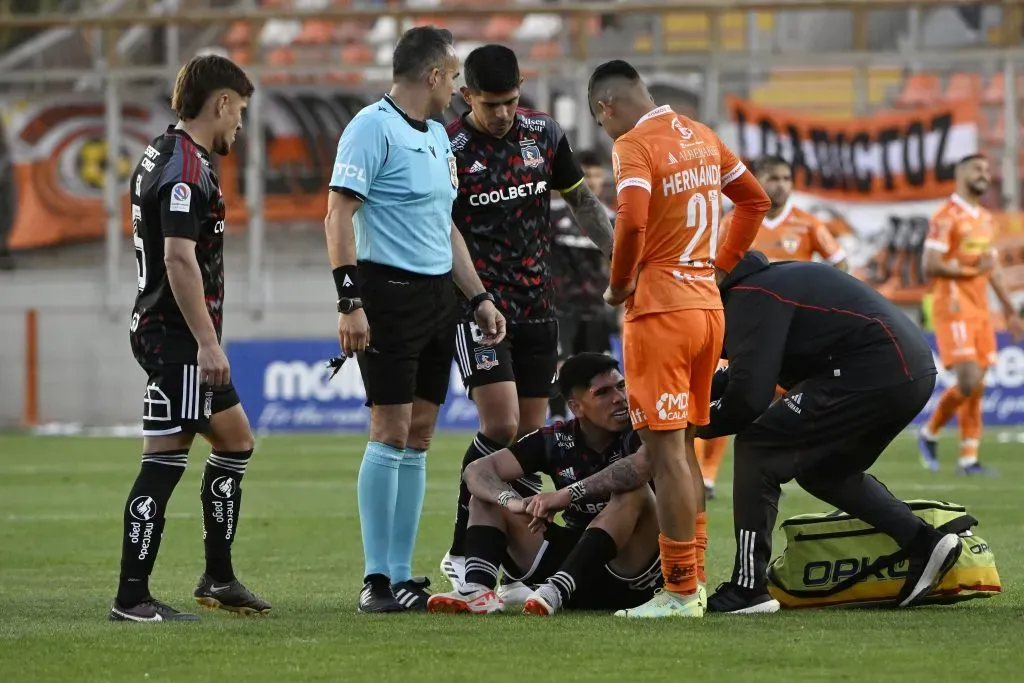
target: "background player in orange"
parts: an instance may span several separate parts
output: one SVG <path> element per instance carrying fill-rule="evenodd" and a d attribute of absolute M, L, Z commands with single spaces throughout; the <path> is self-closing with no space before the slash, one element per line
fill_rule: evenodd
<path fill-rule="evenodd" d="M 957 191 L 933 216 L 925 246 L 923 268 L 926 276 L 932 277 L 933 317 L 937 343 L 943 365 L 954 370 L 957 382 L 943 393 L 927 425 L 921 429 L 918 442 L 922 463 L 933 472 L 939 469 L 937 438 L 941 429 L 954 415 L 958 415 L 961 438 L 958 475 L 991 475 L 996 473 L 978 463 L 978 450 L 982 427 L 982 403 L 985 371 L 995 361 L 997 348 L 988 302 L 988 288 L 990 284 L 1001 305 L 1010 331 L 1015 341 L 1019 340 L 1024 329 L 1007 291 L 992 243 L 997 229 L 992 215 L 980 205 L 980 198 L 988 190 L 991 178 L 988 159 L 981 155 L 972 155 L 959 162 L 956 169 Z"/>
<path fill-rule="evenodd" d="M 589 80 L 589 103 L 596 120 L 613 140 L 613 159 L 617 196 L 617 218 L 609 289 L 605 298 L 611 306 L 626 302 L 623 347 L 631 419 L 648 451 L 657 494 L 661 560 L 666 589 L 644 605 L 618 613 L 628 617 L 703 616 L 706 600 L 703 554 L 707 542 L 703 482 L 693 448 L 695 426 L 709 423 L 711 380 L 719 360 L 724 334 L 724 316 L 716 279 L 734 267 L 751 242 L 770 203 L 754 177 L 709 127 L 656 105 L 635 68 L 620 59 L 598 66 Z M 726 242 L 719 247 L 719 227 L 723 190 L 738 205 Z"/>
<path fill-rule="evenodd" d="M 752 171 L 772 202 L 750 249 L 765 253 L 769 261 L 812 261 L 817 257 L 843 271 L 848 271 L 846 254 L 823 222 L 814 215 L 795 206 L 792 201 L 793 179 L 792 167 L 786 159 L 778 156 L 765 156 L 754 162 Z M 706 497 L 713 498 L 717 473 L 728 446 L 727 437 L 708 440 L 696 440 L 695 446 L 703 477 Z M 725 216 L 721 230 L 726 233 L 733 214 Z M 721 366 L 725 366 L 727 361 L 722 361 Z"/>

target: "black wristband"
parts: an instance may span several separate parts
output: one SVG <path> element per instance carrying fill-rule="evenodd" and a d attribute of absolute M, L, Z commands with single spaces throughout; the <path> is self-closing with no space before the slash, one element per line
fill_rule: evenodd
<path fill-rule="evenodd" d="M 339 299 L 351 299 L 360 298 L 357 276 L 357 267 L 354 265 L 344 265 L 337 268 L 333 269 L 332 273 L 336 287 L 337 294 Z"/>
<path fill-rule="evenodd" d="M 475 311 L 483 301 L 491 301 L 492 303 L 496 300 L 493 295 L 485 291 L 473 297 L 470 301 L 470 306 L 471 310 Z"/>

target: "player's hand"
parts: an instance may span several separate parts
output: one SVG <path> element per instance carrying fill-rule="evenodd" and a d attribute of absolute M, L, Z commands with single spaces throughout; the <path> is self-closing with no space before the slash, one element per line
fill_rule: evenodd
<path fill-rule="evenodd" d="M 562 489 L 557 491 L 540 493 L 530 498 L 527 505 L 527 512 L 534 517 L 552 521 L 556 513 L 566 509 L 571 504 L 571 498 L 567 489 Z"/>
<path fill-rule="evenodd" d="M 608 305 L 617 306 L 625 302 L 628 297 L 635 291 L 636 285 L 634 281 L 628 288 L 617 288 L 609 285 L 604 294 L 604 300 Z"/>
<path fill-rule="evenodd" d="M 474 313 L 475 323 L 485 333 L 480 343 L 485 346 L 495 346 L 504 339 L 506 332 L 506 322 L 504 318 L 491 301 L 485 300 L 478 305 Z"/>
<path fill-rule="evenodd" d="M 346 356 L 351 357 L 357 353 L 365 350 L 370 340 L 370 332 L 368 322 L 364 311 L 361 308 L 346 314 L 339 314 L 338 327 L 339 339 L 342 350 Z"/>
<path fill-rule="evenodd" d="M 977 273 L 982 274 L 989 273 L 995 268 L 996 260 L 994 252 L 988 251 L 981 256 L 976 266 Z"/>
<path fill-rule="evenodd" d="M 230 381 L 230 369 L 228 360 L 219 344 L 214 343 L 208 346 L 200 346 L 198 351 L 197 362 L 199 370 L 200 383 L 206 386 L 215 387 L 227 385 Z"/>
<path fill-rule="evenodd" d="M 1020 343 L 1023 338 L 1024 340 L 1024 321 L 1022 321 L 1021 317 L 1015 314 L 1007 315 L 1007 325 L 1012 339 L 1014 343 Z"/>

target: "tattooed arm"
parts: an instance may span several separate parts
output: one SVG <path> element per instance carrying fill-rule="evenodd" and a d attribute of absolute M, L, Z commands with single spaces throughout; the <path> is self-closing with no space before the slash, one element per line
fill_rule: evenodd
<path fill-rule="evenodd" d="M 598 247 L 604 254 L 610 258 L 613 241 L 613 228 L 606 208 L 587 186 L 585 181 L 573 189 L 561 194 L 565 200 L 583 231 Z"/>
<path fill-rule="evenodd" d="M 565 509 L 573 502 L 590 502 L 604 499 L 613 494 L 630 492 L 647 484 L 651 478 L 649 463 L 645 450 L 642 445 L 636 453 L 613 463 L 602 470 L 561 490 L 538 494 L 530 499 L 527 506 L 527 512 L 535 517 L 549 519 L 557 512 Z"/>

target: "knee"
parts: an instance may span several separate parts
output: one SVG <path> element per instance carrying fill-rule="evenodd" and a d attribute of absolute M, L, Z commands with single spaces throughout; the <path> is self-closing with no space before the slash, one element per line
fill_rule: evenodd
<path fill-rule="evenodd" d="M 391 418 L 381 415 L 375 407 L 371 412 L 371 419 L 369 441 L 383 443 L 399 449 L 404 449 L 407 445 L 409 438 L 411 426 L 410 416 L 401 416 L 395 415 Z"/>
<path fill-rule="evenodd" d="M 230 452 L 234 453 L 252 451 L 255 447 L 255 442 L 253 434 L 248 429 L 245 433 L 212 439 L 211 442 L 212 450 L 220 452 Z"/>
<path fill-rule="evenodd" d="M 514 441 L 517 436 L 518 430 L 518 420 L 513 416 L 504 416 L 503 418 L 485 421 L 481 425 L 481 432 L 489 439 L 496 443 L 500 444 L 504 447 L 509 445 Z"/>
<path fill-rule="evenodd" d="M 973 375 L 958 378 L 957 387 L 961 394 L 965 397 L 971 397 L 977 390 L 981 384 L 980 377 Z"/>
<path fill-rule="evenodd" d="M 409 431 L 406 448 L 426 452 L 430 449 L 434 432 L 434 423 L 431 421 L 413 421 Z"/>

